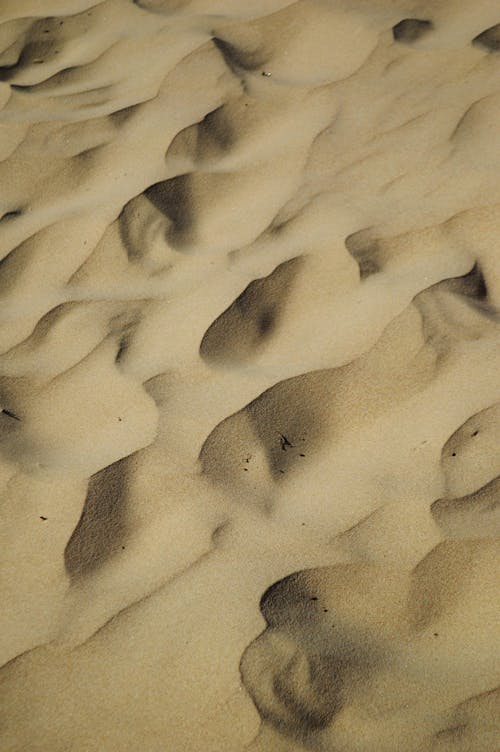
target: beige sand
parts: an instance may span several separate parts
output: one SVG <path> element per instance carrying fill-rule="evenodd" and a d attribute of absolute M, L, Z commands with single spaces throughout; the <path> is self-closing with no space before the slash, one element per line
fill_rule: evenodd
<path fill-rule="evenodd" d="M 493 752 L 500 750 L 498 565 L 500 380 L 498 238 L 500 234 L 500 7 L 495 0 L 4 0 L 0 1 L 0 428 L 2 653 L 0 748 L 4 752 Z"/>

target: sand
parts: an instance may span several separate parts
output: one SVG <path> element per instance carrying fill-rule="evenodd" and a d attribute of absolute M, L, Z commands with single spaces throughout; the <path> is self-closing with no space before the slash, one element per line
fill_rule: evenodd
<path fill-rule="evenodd" d="M 500 748 L 498 641 L 500 356 L 498 239 L 500 231 L 500 8 L 494 0 L 4 0 L 0 4 L 0 398 L 1 573 L 0 750 L 10 752 L 495 752 Z"/>

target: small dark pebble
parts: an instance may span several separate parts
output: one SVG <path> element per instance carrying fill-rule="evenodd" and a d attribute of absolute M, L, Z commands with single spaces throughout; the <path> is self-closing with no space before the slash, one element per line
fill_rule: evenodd
<path fill-rule="evenodd" d="M 125 550 L 125 546 L 120 547 L 123 549 L 121 550 Z"/>
<path fill-rule="evenodd" d="M 305 457 L 305 454 L 301 453 L 298 455 L 301 457 Z"/>
<path fill-rule="evenodd" d="M 248 468 L 244 468 L 244 471 L 247 472 L 248 470 Z"/>
<path fill-rule="evenodd" d="M 453 452 L 451 456 L 454 457 L 456 456 L 456 452 Z"/>
<path fill-rule="evenodd" d="M 266 71 L 263 71 L 262 74 L 262 76 L 267 77 L 271 77 L 271 73 Z"/>
<path fill-rule="evenodd" d="M 48 518 L 44 516 L 40 516 L 40 519 L 44 521 L 46 521 Z"/>
<path fill-rule="evenodd" d="M 118 421 L 121 422 L 122 422 L 122 418 L 120 417 L 118 417 Z"/>
<path fill-rule="evenodd" d="M 325 613 L 328 613 L 328 609 L 323 609 L 324 614 Z"/>
<path fill-rule="evenodd" d="M 285 472 L 285 471 L 281 469 L 278 471 L 282 474 L 286 473 Z"/>
<path fill-rule="evenodd" d="M 438 633 L 434 633 L 434 637 L 438 637 L 440 635 Z"/>
<path fill-rule="evenodd" d="M 479 432 L 480 431 L 476 430 L 470 435 L 473 437 L 477 436 Z"/>
<path fill-rule="evenodd" d="M 309 599 L 312 601 L 317 601 L 318 599 L 318 597 L 314 596 Z"/>

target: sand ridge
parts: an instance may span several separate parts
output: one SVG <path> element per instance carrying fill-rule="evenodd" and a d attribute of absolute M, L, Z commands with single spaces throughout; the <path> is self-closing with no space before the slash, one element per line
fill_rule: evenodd
<path fill-rule="evenodd" d="M 293 751 L 348 752 L 496 752 L 498 677 L 490 655 L 498 634 L 494 573 L 498 568 L 499 274 L 496 250 L 499 222 L 499 4 L 416 0 L 102 0 L 4 0 L 0 8 L 0 427 L 2 650 L 2 750 L 42 752 Z"/>

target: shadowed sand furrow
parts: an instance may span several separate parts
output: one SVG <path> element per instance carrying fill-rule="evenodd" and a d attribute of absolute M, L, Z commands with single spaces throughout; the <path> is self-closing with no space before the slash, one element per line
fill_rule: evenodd
<path fill-rule="evenodd" d="M 491 657 L 498 623 L 494 575 L 498 566 L 499 264 L 499 9 L 496 1 L 416 0 L 4 0 L 0 8 L 0 590 L 2 612 L 0 748 L 14 752 L 244 752 L 497 752 L 498 676 Z"/>

